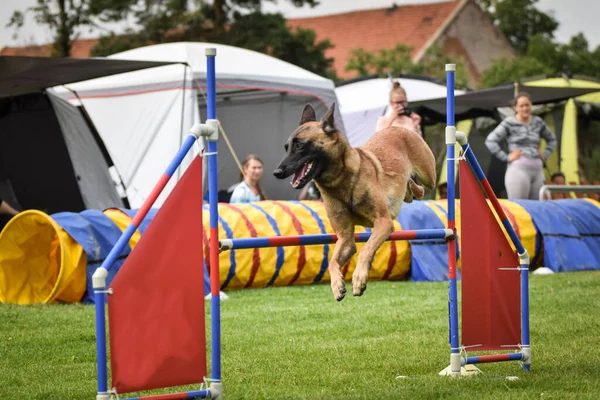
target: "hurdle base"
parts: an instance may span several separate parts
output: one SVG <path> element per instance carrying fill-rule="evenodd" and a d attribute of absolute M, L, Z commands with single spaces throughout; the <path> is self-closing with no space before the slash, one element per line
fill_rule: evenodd
<path fill-rule="evenodd" d="M 211 382 L 209 386 L 210 396 L 211 400 L 222 400 L 222 383 L 220 382 Z"/>
<path fill-rule="evenodd" d="M 457 377 L 465 376 L 468 377 L 476 375 L 483 372 L 478 368 L 478 367 L 472 364 L 466 364 L 468 365 L 461 366 L 460 373 L 461 374 L 457 375 L 453 374 L 451 369 L 451 365 L 450 365 L 441 371 L 439 373 L 440 376 L 444 376 Z"/>
<path fill-rule="evenodd" d="M 221 291 L 220 292 L 219 297 L 221 301 L 224 301 L 229 299 L 229 296 L 225 293 Z M 210 300 L 212 296 L 210 293 L 205 296 L 205 300 Z"/>

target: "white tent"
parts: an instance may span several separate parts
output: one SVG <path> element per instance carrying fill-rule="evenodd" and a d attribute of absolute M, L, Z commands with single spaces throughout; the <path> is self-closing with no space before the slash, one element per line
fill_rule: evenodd
<path fill-rule="evenodd" d="M 365 143 L 375 131 L 377 119 L 389 111 L 388 103 L 390 90 L 392 89 L 392 80 L 387 78 L 367 78 L 361 80 L 338 84 L 335 90 L 339 102 L 347 137 L 352 146 L 359 146 Z M 446 86 L 437 83 L 427 78 L 413 77 L 409 78 L 402 77 L 392 79 L 399 82 L 406 91 L 408 103 L 442 97 L 446 97 Z M 455 95 L 463 92 L 455 89 Z"/>
<path fill-rule="evenodd" d="M 289 184 L 275 179 L 271 173 L 284 155 L 283 144 L 299 123 L 302 109 L 306 103 L 312 104 L 320 117 L 336 99 L 333 82 L 296 66 L 261 53 L 220 44 L 182 42 L 148 46 L 112 55 L 108 58 L 117 59 L 177 62 L 181 64 L 116 75 L 55 88 L 55 92 L 75 103 L 81 101 L 104 143 L 121 178 L 132 208 L 140 207 L 181 145 L 193 123 L 206 120 L 205 92 L 206 63 L 205 48 L 216 48 L 217 116 L 240 161 L 249 153 L 256 153 L 264 162 L 265 170 L 261 184 L 268 197 L 274 199 L 295 199 L 299 195 Z M 223 190 L 239 180 L 239 170 L 221 134 L 219 141 L 219 190 Z M 161 205 L 177 179 L 173 178 L 155 205 Z M 179 177 L 192 158 L 188 155 L 175 177 Z M 338 127 L 343 131 L 342 117 L 337 112 Z"/>

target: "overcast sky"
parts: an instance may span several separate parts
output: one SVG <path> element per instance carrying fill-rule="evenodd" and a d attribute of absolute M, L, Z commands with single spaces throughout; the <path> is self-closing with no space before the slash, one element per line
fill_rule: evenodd
<path fill-rule="evenodd" d="M 592 49 L 600 44 L 600 24 L 598 20 L 600 13 L 600 0 L 539 0 L 538 8 L 545 12 L 551 12 L 560 24 L 556 34 L 556 41 L 567 42 L 571 37 L 579 32 L 583 32 L 588 40 Z M 276 5 L 265 2 L 264 10 L 270 12 L 282 12 L 287 18 L 314 16 L 368 8 L 380 8 L 387 7 L 393 4 L 413 4 L 439 2 L 443 0 L 321 0 L 321 5 L 311 9 L 310 7 L 298 8 L 291 6 L 287 0 L 278 0 Z M 0 47 L 7 46 L 20 46 L 30 44 L 41 44 L 50 42 L 52 38 L 50 30 L 37 24 L 30 17 L 20 31 L 17 39 L 12 39 L 13 29 L 5 27 L 14 10 L 22 10 L 35 4 L 37 0 L 0 0 Z M 81 37 L 97 37 L 99 32 L 83 32 Z M 121 25 L 116 31 L 121 31 L 125 28 Z"/>

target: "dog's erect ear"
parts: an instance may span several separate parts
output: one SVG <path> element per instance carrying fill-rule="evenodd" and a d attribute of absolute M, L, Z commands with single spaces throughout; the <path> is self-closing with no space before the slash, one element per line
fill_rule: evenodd
<path fill-rule="evenodd" d="M 322 128 L 325 133 L 330 134 L 336 131 L 335 123 L 334 119 L 335 101 L 331 106 L 326 114 L 323 118 L 322 123 Z"/>
<path fill-rule="evenodd" d="M 316 121 L 316 116 L 315 111 L 311 105 L 307 104 L 304 109 L 302 113 L 301 122 L 300 120 L 300 125 L 302 125 L 307 122 Z"/>

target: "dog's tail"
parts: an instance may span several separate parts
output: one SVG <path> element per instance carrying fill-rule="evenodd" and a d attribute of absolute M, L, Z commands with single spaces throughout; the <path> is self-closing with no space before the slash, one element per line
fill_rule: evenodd
<path fill-rule="evenodd" d="M 410 147 L 412 151 L 408 152 L 408 156 L 414 172 L 422 184 L 429 189 L 434 189 L 437 181 L 436 172 L 436 164 L 434 155 L 427 143 L 419 136 Z"/>

